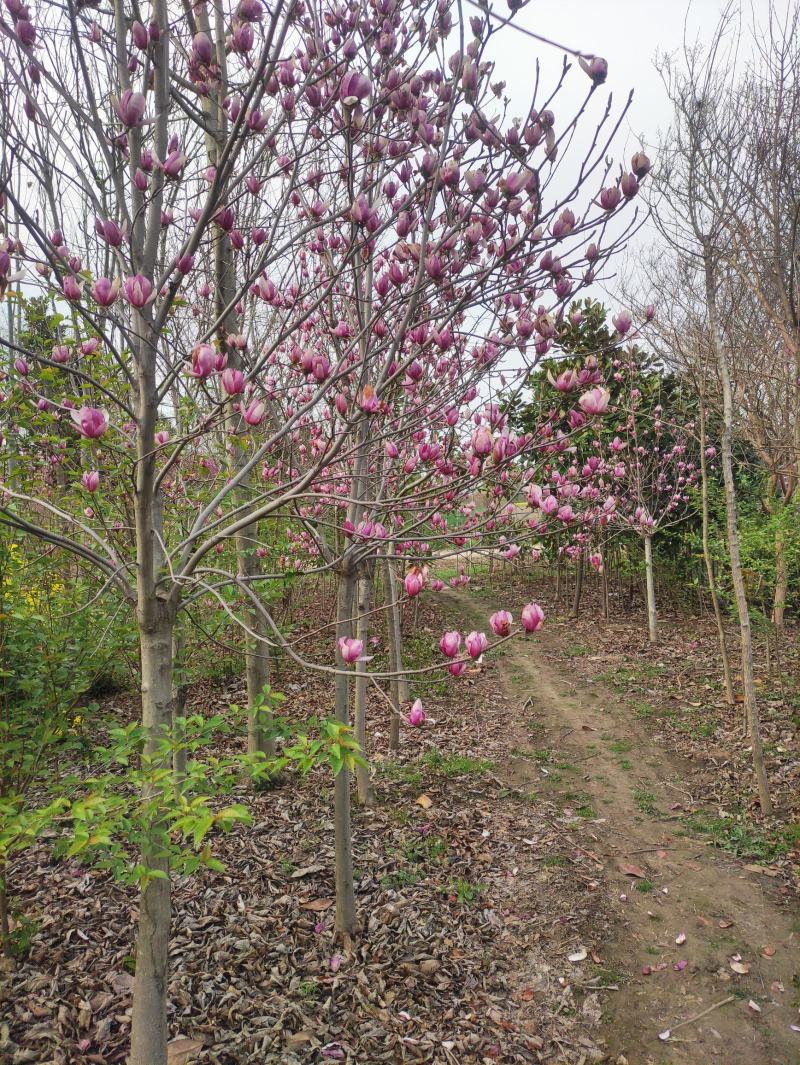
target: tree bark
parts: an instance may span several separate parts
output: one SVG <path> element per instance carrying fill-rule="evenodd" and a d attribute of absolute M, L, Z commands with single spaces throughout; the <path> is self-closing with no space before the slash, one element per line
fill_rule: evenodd
<path fill-rule="evenodd" d="M 142 849 L 142 865 L 162 875 L 149 881 L 141 894 L 136 951 L 136 962 L 129 1065 L 165 1065 L 167 1058 L 167 1009 L 168 955 L 171 913 L 171 897 L 168 861 L 162 839 L 163 828 L 157 821 L 151 827 Z M 171 724 L 172 690 L 172 622 L 163 618 L 155 627 L 140 630 L 142 722 L 147 732 L 144 754 L 152 757 Z"/>
<path fill-rule="evenodd" d="M 395 561 L 390 549 L 384 559 L 386 594 L 388 636 L 391 668 L 395 674 L 390 683 L 394 711 L 390 725 L 390 750 L 395 752 L 400 750 L 400 725 L 402 708 L 409 700 L 408 681 L 403 672 L 402 639 Z"/>
<path fill-rule="evenodd" d="M 780 524 L 775 531 L 774 544 L 775 564 L 776 572 L 772 618 L 775 628 L 781 633 L 784 629 L 784 618 L 788 587 L 788 569 L 786 555 L 786 537 L 784 528 Z"/>
<path fill-rule="evenodd" d="M 364 758 L 367 761 L 367 683 L 368 679 L 366 663 L 358 661 L 355 668 L 354 695 L 354 732 Z M 372 565 L 370 571 L 361 573 L 358 582 L 356 637 L 367 647 L 370 627 L 369 618 L 374 588 Z M 356 769 L 357 793 L 360 804 L 366 806 L 372 804 L 373 798 L 369 767 L 358 765 Z"/>
<path fill-rule="evenodd" d="M 352 833 L 350 791 L 350 771 L 343 766 L 334 781 L 335 825 L 335 870 L 336 902 L 335 931 L 339 934 L 353 934 L 356 930 L 356 910 L 353 875 Z M 350 572 L 339 573 L 337 612 L 337 639 L 352 636 L 352 620 L 355 578 Z M 337 649 L 336 663 L 342 671 L 336 675 L 335 688 L 335 713 L 337 720 L 346 725 L 350 725 L 349 708 L 349 696 L 350 678 L 344 670 L 348 668 Z"/>
<path fill-rule="evenodd" d="M 173 739 L 176 743 L 181 743 L 185 736 L 185 730 L 178 722 L 185 717 L 187 688 L 186 677 L 186 632 L 183 624 L 176 622 L 173 640 L 172 699 L 171 716 L 173 732 Z M 187 767 L 187 752 L 185 747 L 176 747 L 173 753 L 173 770 L 177 780 L 185 776 Z"/>
<path fill-rule="evenodd" d="M 646 592 L 648 627 L 648 635 L 650 643 L 656 643 L 658 638 L 658 628 L 656 604 L 652 546 L 652 535 L 644 535 L 645 566 L 646 572 Z"/>
<path fill-rule="evenodd" d="M 711 601 L 717 629 L 726 699 L 729 705 L 736 705 L 726 638 L 710 547 L 708 482 L 706 454 L 706 437 L 705 406 L 701 394 L 699 418 L 700 441 L 701 491 L 702 547 Z"/>
<path fill-rule="evenodd" d="M 275 752 L 274 743 L 269 734 L 269 710 L 257 708 L 257 700 L 270 680 L 269 647 L 262 618 L 254 604 L 248 602 L 243 609 L 243 620 L 254 636 L 247 635 L 245 642 L 245 666 L 248 706 L 247 748 L 250 755 L 262 752 L 270 758 Z M 235 259 L 228 234 L 219 226 L 215 226 L 214 255 L 215 295 L 220 351 L 227 354 L 228 365 L 233 369 L 242 369 L 242 359 L 235 345 L 227 345 L 227 337 L 239 333 L 239 317 L 235 308 L 237 284 Z M 221 7 L 216 6 L 213 32 L 220 75 L 221 91 L 210 92 L 205 104 L 208 127 L 206 145 L 209 164 L 215 166 L 227 139 L 227 118 L 223 102 L 227 93 L 227 71 L 225 47 L 225 26 Z M 257 593 L 257 579 L 261 574 L 260 561 L 256 553 L 257 523 L 235 536 L 238 575 L 253 593 Z M 228 421 L 234 444 L 230 451 L 229 466 L 231 477 L 239 475 L 247 461 L 246 451 L 235 444 L 235 433 L 247 431 L 239 413 L 232 408 L 239 397 L 231 397 Z M 250 474 L 240 477 L 238 489 L 232 494 L 237 505 L 246 506 L 250 495 Z M 200 5 L 200 27 L 207 33 L 212 32 L 204 5 Z"/>
<path fill-rule="evenodd" d="M 576 568 L 575 585 L 572 612 L 572 617 L 577 618 L 579 615 L 583 586 L 584 574 L 584 560 L 582 554 L 576 561 Z"/>
<path fill-rule="evenodd" d="M 725 493 L 728 542 L 732 576 L 739 618 L 745 715 L 750 734 L 753 763 L 762 813 L 771 814 L 771 804 L 763 752 L 754 675 L 752 638 L 748 600 L 741 565 L 738 532 L 736 491 L 733 470 L 732 450 L 733 444 L 733 397 L 727 357 L 722 344 L 717 313 L 715 280 L 709 248 L 704 250 L 705 281 L 709 329 L 718 364 L 723 397 L 723 426 L 721 442 L 722 463 Z"/>

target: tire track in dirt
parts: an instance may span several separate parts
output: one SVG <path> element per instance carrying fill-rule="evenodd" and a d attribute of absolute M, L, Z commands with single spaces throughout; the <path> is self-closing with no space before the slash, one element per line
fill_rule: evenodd
<path fill-rule="evenodd" d="M 509 736 L 509 748 L 531 746 L 553 753 L 558 770 L 531 759 L 510 758 L 505 776 L 513 786 L 535 786 L 546 798 L 583 813 L 588 848 L 601 860 L 616 934 L 612 940 L 592 942 L 590 928 L 584 930 L 586 946 L 600 954 L 603 970 L 618 977 L 619 990 L 605 992 L 601 1037 L 612 1061 L 634 1065 L 700 1065 L 707 1060 L 732 1065 L 800 1065 L 800 1034 L 790 1028 L 800 1023 L 800 915 L 796 906 L 777 895 L 774 882 L 687 834 L 671 807 L 686 793 L 682 786 L 684 767 L 678 754 L 657 747 L 628 705 L 597 682 L 588 682 L 567 672 L 549 652 L 568 638 L 568 623 L 549 622 L 535 638 L 507 644 L 498 663 L 505 691 L 522 708 L 516 736 Z M 484 628 L 493 605 L 477 596 L 445 592 L 468 626 Z M 726 999 L 731 1000 L 691 1023 L 676 1027 Z M 574 966 L 576 979 L 597 973 Z M 668 1029 L 675 1031 L 668 1041 L 658 1039 Z M 730 963 L 738 965 L 748 969 L 736 974 Z"/>

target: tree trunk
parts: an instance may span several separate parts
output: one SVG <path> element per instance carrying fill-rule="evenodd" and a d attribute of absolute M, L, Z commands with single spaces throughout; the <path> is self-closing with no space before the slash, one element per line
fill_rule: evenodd
<path fill-rule="evenodd" d="M 254 604 L 248 603 L 243 610 L 243 620 L 255 636 L 247 635 L 245 643 L 245 667 L 248 705 L 247 748 L 250 755 L 262 752 L 269 757 L 274 755 L 274 744 L 269 735 L 269 711 L 256 706 L 258 699 L 270 679 L 269 645 L 263 637 L 267 635 L 263 619 Z M 239 316 L 235 308 L 237 282 L 235 258 L 229 236 L 219 225 L 214 230 L 215 311 L 217 315 L 220 351 L 227 354 L 227 366 L 242 370 L 242 358 L 236 346 L 227 344 L 227 337 L 240 333 Z M 204 5 L 199 5 L 200 29 L 213 35 L 216 45 L 216 58 L 220 73 L 219 88 L 209 94 L 204 103 L 207 120 L 206 148 L 209 165 L 216 166 L 227 139 L 227 118 L 223 103 L 227 92 L 227 70 L 225 50 L 225 27 L 221 7 L 216 6 L 213 31 Z M 235 537 L 238 576 L 243 579 L 253 594 L 257 593 L 257 579 L 261 574 L 260 558 L 256 555 L 258 526 L 256 522 Z M 235 433 L 249 431 L 237 410 L 239 396 L 230 398 L 228 423 L 235 445 L 230 450 L 229 467 L 231 477 L 238 476 L 248 460 L 246 450 L 236 446 Z M 250 496 L 250 473 L 241 477 L 233 498 L 237 505 L 246 506 Z"/>
<path fill-rule="evenodd" d="M 394 711 L 390 725 L 390 750 L 395 752 L 400 749 L 400 724 L 402 707 L 409 701 L 408 681 L 403 672 L 402 639 L 397 582 L 394 558 L 390 550 L 384 560 L 390 667 L 396 675 L 390 681 Z"/>
<path fill-rule="evenodd" d="M 270 646 L 265 640 L 247 635 L 245 663 L 248 704 L 248 723 L 247 748 L 249 754 L 264 753 L 268 758 L 274 756 L 275 750 L 274 739 L 270 736 L 271 714 L 268 708 L 258 708 L 257 703 L 264 689 L 270 682 Z M 247 545 L 247 536 L 237 537 L 237 569 L 240 576 L 248 580 L 248 586 L 255 592 L 254 584 L 250 578 L 259 576 L 261 572 L 260 562 L 252 544 Z M 252 605 L 245 609 L 245 622 L 250 630 L 259 636 L 263 635 L 263 622 L 256 607 Z M 256 531 L 256 525 L 247 530 L 252 534 Z"/>
<path fill-rule="evenodd" d="M 185 729 L 178 723 L 185 718 L 185 711 L 187 690 L 186 675 L 186 633 L 183 623 L 176 623 L 173 639 L 172 702 L 171 714 L 174 742 L 181 743 L 185 736 Z M 173 757 L 173 770 L 177 779 L 185 777 L 187 765 L 187 751 L 183 746 L 174 748 Z"/>
<path fill-rule="evenodd" d="M 644 536 L 646 579 L 646 595 L 647 603 L 648 635 L 650 643 L 656 643 L 658 638 L 658 630 L 652 550 L 652 536 L 648 534 Z"/>
<path fill-rule="evenodd" d="M 368 679 L 366 663 L 358 661 L 355 667 L 354 696 L 354 726 L 355 736 L 365 760 L 367 759 L 367 683 Z M 363 572 L 358 581 L 357 616 L 357 628 L 356 635 L 367 648 L 370 627 L 369 618 L 374 589 L 372 569 L 370 565 L 370 572 Z M 370 774 L 368 766 L 356 766 L 357 793 L 359 802 L 363 805 L 372 805 L 373 798 Z"/>
<path fill-rule="evenodd" d="M 705 406 L 701 395 L 700 408 L 700 444 L 702 547 L 710 595 L 717 629 L 726 699 L 729 705 L 735 705 L 732 677 L 723 620 L 710 548 L 708 482 L 706 456 Z"/>
<path fill-rule="evenodd" d="M 356 909 L 353 876 L 352 836 L 349 770 L 344 766 L 335 777 L 334 787 L 335 809 L 335 870 L 336 902 L 335 931 L 339 934 L 353 934 L 356 929 Z M 352 619 L 355 581 L 352 573 L 341 573 L 338 582 L 337 624 L 336 639 L 352 636 Z M 341 672 L 336 675 L 335 688 L 335 712 L 337 720 L 349 726 L 349 696 L 350 678 L 344 670 L 348 668 L 337 649 L 336 661 Z"/>
<path fill-rule="evenodd" d="M 774 548 L 776 573 L 772 617 L 773 623 L 778 632 L 782 632 L 784 628 L 784 618 L 788 587 L 788 569 L 786 555 L 786 539 L 785 530 L 781 524 L 775 529 Z"/>
<path fill-rule="evenodd" d="M 716 303 L 716 291 L 710 252 L 706 249 L 704 257 L 706 291 L 709 331 L 718 362 L 723 402 L 723 427 L 721 443 L 722 463 L 725 493 L 728 542 L 732 576 L 739 619 L 745 714 L 750 733 L 754 769 L 762 812 L 766 815 L 771 814 L 771 804 L 763 752 L 754 675 L 752 636 L 748 601 L 740 557 L 737 516 L 737 504 L 732 455 L 733 439 L 733 397 L 728 363 L 720 335 Z"/>
<path fill-rule="evenodd" d="M 169 867 L 162 838 L 163 826 L 154 822 L 143 845 L 141 860 L 146 869 L 158 872 L 162 876 L 149 881 L 141 893 L 136 951 L 136 961 L 129 1065 L 165 1065 L 167 1058 L 167 1008 L 168 956 L 171 910 Z M 144 753 L 152 757 L 171 723 L 172 691 L 172 623 L 163 619 L 156 627 L 140 629 L 142 722 L 147 732 Z"/>
<path fill-rule="evenodd" d="M 579 616 L 580 606 L 582 595 L 584 575 L 584 560 L 582 554 L 576 561 L 576 573 L 574 594 L 573 601 L 572 615 L 575 619 Z"/>
<path fill-rule="evenodd" d="M 7 867 L 5 863 L 0 864 L 0 942 L 3 956 L 10 958 L 12 955 L 10 933 L 10 922 L 8 898 Z"/>

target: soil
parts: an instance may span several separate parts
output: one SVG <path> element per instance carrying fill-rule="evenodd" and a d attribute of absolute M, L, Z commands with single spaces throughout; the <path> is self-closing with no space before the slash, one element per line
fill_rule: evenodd
<path fill-rule="evenodd" d="M 585 930 L 588 964 L 600 962 L 606 972 L 599 1042 L 619 1065 L 694 1065 L 709 1060 L 734 1065 L 795 1065 L 800 1061 L 800 995 L 800 925 L 796 903 L 767 870 L 732 859 L 684 831 L 678 810 L 686 799 L 687 761 L 656 743 L 622 699 L 594 679 L 566 670 L 555 653 L 569 638 L 569 621 L 549 621 L 535 637 L 506 644 L 499 671 L 505 691 L 519 708 L 515 735 L 509 737 L 509 751 L 530 746 L 535 735 L 536 756 L 511 757 L 500 774 L 512 788 L 531 790 L 575 808 L 582 817 L 586 851 L 594 860 L 616 920 L 593 941 Z M 474 586 L 470 594 L 444 593 L 468 628 L 484 628 L 493 602 L 482 600 Z M 585 978 L 580 961 L 573 964 L 576 983 Z"/>

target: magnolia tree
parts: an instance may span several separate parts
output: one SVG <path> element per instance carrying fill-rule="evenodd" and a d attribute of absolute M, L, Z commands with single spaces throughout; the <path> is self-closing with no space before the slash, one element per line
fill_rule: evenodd
<path fill-rule="evenodd" d="M 634 222 L 632 209 L 612 233 L 608 225 L 635 197 L 646 166 L 611 174 L 604 155 L 617 125 L 606 104 L 585 157 L 568 161 L 576 124 L 588 110 L 587 98 L 572 115 L 559 115 L 553 92 L 530 100 L 521 119 L 512 120 L 489 58 L 501 20 L 487 14 L 467 20 L 449 3 L 339 7 L 292 1 L 266 9 L 258 0 L 174 10 L 156 0 L 147 23 L 121 2 L 110 9 L 9 0 L 0 35 L 8 91 L 3 100 L 3 212 L 7 221 L 0 259 L 1 288 L 41 292 L 57 312 L 51 348 L 29 348 L 12 334 L 4 343 L 13 364 L 3 409 L 6 458 L 0 521 L 82 559 L 135 616 L 140 645 L 143 824 L 134 872 L 141 889 L 131 1055 L 133 1065 L 165 1063 L 172 840 L 188 824 L 179 750 L 188 748 L 183 717 L 171 729 L 175 649 L 182 653 L 181 616 L 200 599 L 216 602 L 247 632 L 252 763 L 270 768 L 262 687 L 270 645 L 335 678 L 336 721 L 323 731 L 335 778 L 337 931 L 355 931 L 349 772 L 359 762 L 349 733 L 351 684 L 363 719 L 372 575 L 379 560 L 391 572 L 404 561 L 403 593 L 412 597 L 430 582 L 437 556 L 503 534 L 507 550 L 534 530 L 514 518 L 515 504 L 532 477 L 531 462 L 554 449 L 552 425 L 516 437 L 500 410 L 513 379 L 548 351 L 565 301 L 591 280 Z M 266 591 L 288 566 L 307 574 L 334 572 L 338 586 L 336 629 L 328 659 L 312 661 L 280 633 Z M 486 635 L 447 633 L 441 648 L 453 676 L 490 645 Z M 603 60 L 579 56 L 589 99 L 607 77 Z M 518 630 L 504 609 L 491 618 L 492 633 L 501 641 Z M 522 612 L 521 631 L 536 631 L 542 614 L 533 603 Z M 590 418 L 604 403 L 596 393 L 579 401 Z M 412 707 L 409 722 L 424 721 L 424 708 Z M 294 745 L 304 765 L 311 748 Z"/>
<path fill-rule="evenodd" d="M 690 443 L 693 438 L 693 423 L 679 424 L 671 420 L 676 409 L 673 403 L 666 412 L 661 403 L 647 403 L 646 392 L 653 379 L 642 374 L 636 350 L 632 349 L 616 361 L 614 377 L 623 388 L 616 414 L 623 416 L 616 426 L 617 431 L 608 448 L 613 464 L 613 475 L 616 486 L 616 504 L 614 508 L 614 524 L 633 531 L 642 539 L 644 545 L 648 634 L 651 642 L 657 642 L 658 633 L 653 556 L 653 539 L 657 532 L 683 519 L 692 501 L 690 491 L 697 481 L 697 469 L 691 453 Z"/>

